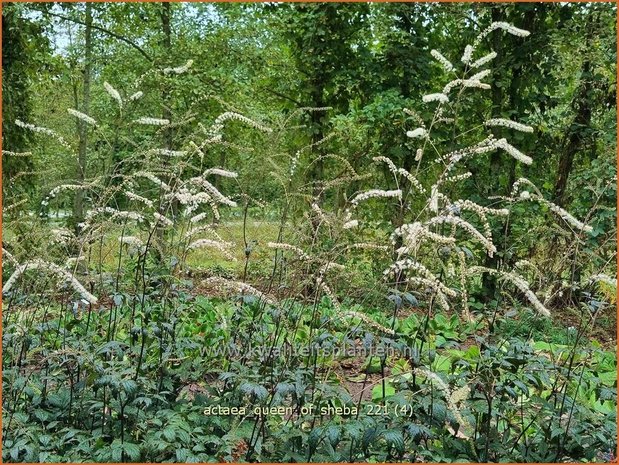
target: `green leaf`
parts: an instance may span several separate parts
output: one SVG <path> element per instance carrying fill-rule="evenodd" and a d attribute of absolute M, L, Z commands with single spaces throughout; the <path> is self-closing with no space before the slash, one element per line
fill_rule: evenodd
<path fill-rule="evenodd" d="M 125 442 L 123 445 L 123 449 L 126 455 L 133 461 L 137 461 L 140 457 L 141 453 L 140 454 L 140 449 L 138 445 L 129 442 Z"/>
<path fill-rule="evenodd" d="M 174 441 L 176 437 L 175 429 L 173 427 L 169 426 L 163 429 L 163 436 L 170 442 Z"/>
<path fill-rule="evenodd" d="M 396 449 L 399 454 L 404 454 L 404 438 L 401 432 L 397 430 L 393 430 L 388 430 L 384 431 L 381 435 L 386 442 L 390 445 Z"/>
<path fill-rule="evenodd" d="M 111 449 L 111 461 L 114 462 L 121 462 L 122 458 L 123 447 L 121 442 L 119 439 L 115 439 L 112 443 L 110 447 Z"/>

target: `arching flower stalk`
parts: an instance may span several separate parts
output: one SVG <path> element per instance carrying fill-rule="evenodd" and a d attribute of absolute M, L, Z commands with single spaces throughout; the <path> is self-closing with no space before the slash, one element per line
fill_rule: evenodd
<path fill-rule="evenodd" d="M 4 285 L 2 289 L 2 293 L 5 294 L 10 291 L 21 276 L 28 270 L 38 270 L 44 272 L 50 273 L 64 280 L 67 284 L 71 285 L 78 294 L 89 303 L 94 305 L 98 302 L 97 298 L 85 289 L 85 287 L 72 275 L 57 265 L 40 259 L 35 259 L 19 265 Z"/>

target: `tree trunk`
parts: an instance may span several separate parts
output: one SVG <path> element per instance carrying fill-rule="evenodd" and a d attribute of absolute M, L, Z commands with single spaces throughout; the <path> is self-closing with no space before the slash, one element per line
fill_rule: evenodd
<path fill-rule="evenodd" d="M 591 64 L 589 58 L 585 58 L 582 68 L 582 74 L 581 81 L 578 92 L 572 103 L 572 108 L 577 112 L 573 123 L 567 133 L 562 144 L 563 148 L 558 165 L 558 176 L 554 188 L 553 194 L 554 202 L 562 207 L 565 203 L 566 199 L 566 191 L 568 179 L 573 166 L 575 155 L 582 149 L 586 142 L 586 135 L 583 134 L 583 129 L 590 126 L 592 114 L 590 103 L 588 96 L 591 90 L 591 82 L 590 78 Z"/>
<path fill-rule="evenodd" d="M 161 17 L 163 37 L 162 43 L 167 57 L 172 56 L 171 31 L 171 7 L 169 2 L 162 2 L 162 8 Z M 165 85 L 162 93 L 163 107 L 163 118 L 171 121 L 172 117 L 170 105 L 170 93 L 168 88 Z M 171 150 L 172 148 L 172 128 L 167 128 L 165 132 L 165 141 L 166 149 Z"/>
<path fill-rule="evenodd" d="M 85 56 L 83 76 L 83 90 L 81 111 L 89 115 L 90 99 L 90 89 L 92 69 L 92 3 L 86 3 L 85 8 Z M 87 156 L 88 128 L 87 123 L 81 120 L 77 120 L 78 138 L 79 142 L 78 155 L 78 164 L 76 172 L 76 180 L 77 184 L 82 184 L 85 180 L 87 169 Z M 76 229 L 78 224 L 82 222 L 84 218 L 84 200 L 85 194 L 84 190 L 80 189 L 75 192 L 73 211 L 73 218 Z"/>

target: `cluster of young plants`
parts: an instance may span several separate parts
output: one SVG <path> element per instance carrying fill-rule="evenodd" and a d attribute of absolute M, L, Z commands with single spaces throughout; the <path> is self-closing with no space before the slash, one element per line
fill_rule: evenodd
<path fill-rule="evenodd" d="M 467 102 L 491 86 L 484 81 L 496 52 L 481 53 L 480 45 L 491 32 L 525 37 L 530 33 L 506 23 L 494 22 L 465 48 L 457 66 L 435 49 L 431 51 L 448 83 L 424 96 L 418 111 L 404 109 L 412 126 L 407 133 L 415 163 L 413 169 L 400 168 L 384 155 L 372 160 L 389 171 L 393 185 L 358 191 L 359 183 L 372 178 L 336 154 L 316 154 L 324 138 L 288 153 L 275 153 L 269 161 L 282 193 L 272 240 L 252 238 L 248 223 L 267 206 L 247 193 L 237 172 L 212 163 L 212 151 L 236 145 L 225 137 L 226 125 L 240 123 L 268 138 L 275 148 L 302 112 L 317 113 L 325 108 L 302 109 L 274 128 L 227 109 L 208 126 L 195 121 L 189 112 L 176 121 L 141 115 L 139 88 L 125 94 L 105 82 L 105 90 L 117 107 L 111 124 L 70 108 L 68 112 L 116 149 L 121 145 L 129 152 L 100 177 L 54 187 L 43 200 L 39 217 L 18 217 L 13 228 L 31 231 L 3 242 L 3 457 L 4 461 L 199 462 L 509 461 L 514 462 L 610 461 L 616 445 L 616 356 L 588 338 L 601 310 L 615 302 L 616 286 L 611 265 L 557 287 L 530 260 L 519 260 L 515 269 L 506 269 L 496 232 L 512 220 L 513 211 L 534 203 L 552 212 L 573 242 L 581 244 L 595 229 L 552 202 L 525 177 L 515 181 L 510 195 L 459 199 L 460 183 L 476 183 L 470 168 L 477 158 L 500 151 L 527 165 L 535 162 L 507 140 L 513 131 L 532 133 L 532 126 L 492 115 L 476 124 L 467 112 Z M 574 313 L 578 322 L 558 341 L 551 334 L 559 329 L 550 319 L 552 298 L 567 289 L 584 295 Z M 48 210 L 63 195 L 77 196 L 86 206 L 83 218 L 72 218 L 69 227 L 57 228 Z M 339 176 L 307 184 L 305 174 L 328 162 L 342 166 Z M 388 226 L 366 213 L 367 204 L 381 201 L 396 213 Z M 216 263 L 236 262 L 235 268 L 195 268 L 191 256 L 205 249 Z M 74 148 L 58 133 L 23 121 L 22 127 L 50 137 L 70 151 Z M 154 71 L 151 75 L 165 80 L 191 72 L 191 61 L 183 66 Z M 241 224 L 241 240 L 234 241 L 223 233 L 226 222 Z M 479 288 L 497 287 L 492 299 L 479 298 Z M 39 246 L 25 247 L 37 237 Z"/>

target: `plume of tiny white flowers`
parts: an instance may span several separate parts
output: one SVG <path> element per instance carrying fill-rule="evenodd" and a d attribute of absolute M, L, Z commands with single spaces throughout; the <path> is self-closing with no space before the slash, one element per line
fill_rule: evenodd
<path fill-rule="evenodd" d="M 403 108 L 403 112 L 408 115 L 412 117 L 419 126 L 424 127 L 425 127 L 425 123 L 422 117 L 414 110 L 407 108 Z"/>
<path fill-rule="evenodd" d="M 475 79 L 462 79 L 461 82 L 462 86 L 466 88 L 477 88 L 484 89 L 486 90 L 491 88 L 492 87 L 488 84 Z"/>
<path fill-rule="evenodd" d="M 131 211 L 123 211 L 115 209 L 111 207 L 100 207 L 90 210 L 88 210 L 85 215 L 85 222 L 78 225 L 78 227 L 84 231 L 88 229 L 92 226 L 91 222 L 93 218 L 100 214 L 110 214 L 110 220 L 119 219 L 135 221 L 138 223 L 145 221 L 145 219 L 143 215 L 137 212 Z"/>
<path fill-rule="evenodd" d="M 82 189 L 88 189 L 92 187 L 92 184 L 88 185 L 88 184 L 81 185 L 77 184 L 63 184 L 56 187 L 52 189 L 41 203 L 41 205 L 46 206 L 48 205 L 50 200 L 56 197 L 59 192 L 68 190 L 69 191 L 76 191 Z"/>
<path fill-rule="evenodd" d="M 472 63 L 470 67 L 473 69 L 481 67 L 493 60 L 497 56 L 496 52 L 493 51 L 491 52 Z"/>
<path fill-rule="evenodd" d="M 461 181 L 469 178 L 473 175 L 472 174 L 471 172 L 465 172 L 465 173 L 457 175 L 450 176 L 443 178 L 442 182 L 445 183 L 453 183 Z"/>
<path fill-rule="evenodd" d="M 212 174 L 224 177 L 232 178 L 236 178 L 238 177 L 238 173 L 230 171 L 217 168 L 209 168 L 211 169 L 207 169 L 204 173 L 205 176 L 208 175 Z"/>
<path fill-rule="evenodd" d="M 442 123 L 447 124 L 453 123 L 455 121 L 454 118 L 444 116 L 444 107 L 441 106 L 437 107 L 434 119 L 435 122 L 434 125 Z"/>
<path fill-rule="evenodd" d="M 145 219 L 143 215 L 137 212 L 133 211 L 113 210 L 115 209 L 106 208 L 105 211 L 113 214 L 112 215 L 111 218 L 115 219 L 117 218 L 130 220 L 135 221 L 139 223 L 144 221 Z"/>
<path fill-rule="evenodd" d="M 382 325 L 381 325 L 363 313 L 351 310 L 347 310 L 341 314 L 343 317 L 356 318 L 364 322 L 369 326 L 389 335 L 395 335 L 395 331 Z"/>
<path fill-rule="evenodd" d="M 433 292 L 439 306 L 445 310 L 449 312 L 450 307 L 445 294 L 446 294 L 445 290 L 449 291 L 449 296 L 455 297 L 457 293 L 443 285 L 440 281 L 418 276 L 412 277 L 406 277 L 406 282 L 412 285 L 424 286 Z"/>
<path fill-rule="evenodd" d="M 181 150 L 157 149 L 151 149 L 148 153 L 153 155 L 157 155 L 173 157 L 183 157 L 187 155 L 189 153 L 186 151 Z"/>
<path fill-rule="evenodd" d="M 487 138 L 478 143 L 471 146 L 448 153 L 439 157 L 434 161 L 437 163 L 443 163 L 447 161 L 449 162 L 447 169 L 448 170 L 452 169 L 456 164 L 464 158 L 469 156 L 486 153 L 496 149 L 494 136 L 491 133 Z"/>
<path fill-rule="evenodd" d="M 521 185 L 526 185 L 532 188 L 537 194 L 541 196 L 541 191 L 540 193 L 539 189 L 535 186 L 536 185 L 526 178 L 519 178 L 519 179 L 515 181 L 512 187 L 511 196 L 515 197 Z"/>
<path fill-rule="evenodd" d="M 289 170 L 289 178 L 292 178 L 295 174 L 298 163 L 300 157 L 301 151 L 297 151 L 291 159 Z"/>
<path fill-rule="evenodd" d="M 583 223 L 561 207 L 547 200 L 541 194 L 532 194 L 528 191 L 525 190 L 520 193 L 519 200 L 527 200 L 536 201 L 546 206 L 554 213 L 563 219 L 567 223 L 577 230 L 589 233 L 593 232 L 593 228 L 589 225 Z M 519 184 L 526 182 L 531 183 L 526 178 L 521 178 Z"/>
<path fill-rule="evenodd" d="M 163 74 L 167 75 L 172 74 L 182 74 L 186 72 L 190 69 L 193 64 L 193 59 L 192 61 L 191 59 L 187 61 L 185 65 L 178 67 L 173 67 L 164 68 L 163 70 Z"/>
<path fill-rule="evenodd" d="M 481 41 L 493 31 L 497 29 L 501 29 L 515 36 L 522 37 L 526 37 L 530 34 L 527 30 L 520 29 L 508 23 L 504 22 L 493 22 L 484 30 L 479 34 L 473 44 L 473 48 L 477 48 Z"/>
<path fill-rule="evenodd" d="M 432 56 L 434 58 L 440 63 L 447 72 L 451 72 L 454 71 L 454 67 L 452 63 L 438 51 L 433 49 L 430 53 Z"/>
<path fill-rule="evenodd" d="M 457 86 L 462 85 L 463 80 L 459 78 L 457 78 L 447 83 L 444 87 L 442 91 L 442 93 L 443 93 L 447 95 L 451 90 Z"/>
<path fill-rule="evenodd" d="M 472 45 L 466 45 L 463 55 L 461 59 L 462 63 L 466 65 L 470 63 L 474 49 Z"/>
<path fill-rule="evenodd" d="M 2 289 L 3 294 L 9 292 L 21 275 L 28 270 L 38 270 L 51 273 L 59 277 L 72 286 L 75 291 L 84 299 L 89 303 L 94 305 L 98 302 L 97 298 L 85 289 L 83 285 L 72 275 L 57 265 L 55 264 L 38 259 L 35 259 L 18 266 L 16 269 L 4 285 Z"/>
<path fill-rule="evenodd" d="M 523 269 L 527 268 L 534 271 L 535 274 L 541 275 L 541 272 L 539 268 L 528 260 L 522 259 L 518 260 L 515 264 L 515 268 Z"/>
<path fill-rule="evenodd" d="M 113 99 L 117 101 L 118 105 L 122 108 L 123 104 L 123 101 L 121 96 L 119 92 L 107 82 L 104 82 L 104 87 L 106 91 Z"/>
<path fill-rule="evenodd" d="M 412 138 L 423 138 L 427 137 L 428 133 L 426 129 L 420 127 L 413 130 L 410 130 L 406 132 L 407 137 Z"/>
<path fill-rule="evenodd" d="M 480 81 L 489 75 L 490 75 L 491 71 L 492 70 L 487 69 L 485 70 L 479 71 L 479 72 L 467 78 L 468 81 Z"/>
<path fill-rule="evenodd" d="M 305 253 L 302 249 L 296 246 L 290 244 L 284 243 L 268 242 L 267 247 L 279 250 L 286 250 L 291 251 L 298 255 L 302 260 L 309 260 L 310 256 Z"/>
<path fill-rule="evenodd" d="M 432 288 L 436 289 L 445 294 L 454 297 L 458 294 L 451 289 L 448 288 L 429 270 L 425 266 L 418 262 L 409 258 L 405 258 L 397 261 L 383 272 L 384 276 L 387 276 L 392 273 L 396 276 L 405 270 L 409 270 L 414 271 L 422 275 L 422 277 L 432 283 Z"/>
<path fill-rule="evenodd" d="M 346 230 L 355 228 L 359 226 L 359 221 L 357 220 L 352 220 L 345 222 L 342 227 Z"/>
<path fill-rule="evenodd" d="M 453 205 L 457 206 L 459 208 L 468 210 L 476 212 L 480 215 L 485 214 L 491 214 L 501 216 L 506 216 L 510 213 L 508 209 L 498 209 L 487 207 L 482 206 L 467 199 L 465 200 L 459 200 L 455 201 Z"/>
<path fill-rule="evenodd" d="M 378 244 L 370 243 L 354 243 L 346 246 L 346 250 L 356 249 L 365 250 L 373 250 L 388 251 L 389 249 L 387 246 Z"/>
<path fill-rule="evenodd" d="M 530 32 L 516 27 L 511 24 L 504 22 L 495 22 L 490 25 L 490 30 L 498 29 L 502 29 L 511 34 L 515 36 L 522 37 L 526 37 L 530 35 Z"/>
<path fill-rule="evenodd" d="M 229 291 L 235 291 L 244 294 L 248 294 L 256 297 L 268 304 L 272 305 L 276 303 L 274 299 L 270 297 L 248 284 L 241 282 L 229 280 L 218 277 L 210 277 L 205 280 L 206 284 L 211 284 Z"/>
<path fill-rule="evenodd" d="M 557 205 L 542 198 L 538 198 L 538 201 L 548 206 L 550 210 L 559 216 L 565 221 L 572 226 L 577 229 L 589 233 L 593 232 L 593 228 L 590 226 L 583 223 L 577 219 L 563 208 Z"/>
<path fill-rule="evenodd" d="M 93 126 L 97 126 L 97 123 L 95 119 L 83 113 L 71 108 L 67 108 L 67 112 L 78 119 L 85 122 L 86 123 Z"/>
<path fill-rule="evenodd" d="M 51 240 L 52 242 L 64 245 L 70 241 L 75 238 L 74 234 L 66 228 L 54 228 L 50 230 L 51 236 Z"/>
<path fill-rule="evenodd" d="M 451 411 L 458 424 L 462 427 L 466 428 L 470 428 L 471 426 L 467 420 L 461 415 L 461 408 L 457 405 L 467 399 L 470 393 L 470 387 L 467 385 L 452 392 L 448 385 L 435 373 L 422 367 L 417 367 L 412 370 L 417 375 L 421 375 L 434 383 L 443 394 L 447 404 L 448 410 Z"/>
<path fill-rule="evenodd" d="M 197 177 L 189 179 L 189 181 L 194 184 L 198 185 L 204 188 L 217 202 L 228 206 L 235 207 L 237 206 L 237 203 L 225 196 L 214 186 L 209 182 L 202 177 Z"/>
<path fill-rule="evenodd" d="M 175 192 L 170 194 L 166 194 L 166 199 L 171 199 L 176 198 L 183 205 L 187 206 L 184 213 L 187 215 L 192 213 L 201 205 L 205 203 L 209 204 L 213 201 L 211 196 L 205 192 L 191 193 L 187 188 L 182 188 Z"/>
<path fill-rule="evenodd" d="M 396 237 L 402 237 L 403 243 L 404 245 L 399 249 L 396 252 L 401 255 L 409 253 L 415 253 L 421 244 L 422 240 L 426 239 L 444 245 L 453 245 L 455 242 L 455 238 L 441 235 L 430 231 L 426 226 L 419 222 L 409 223 L 395 229 L 391 236 L 392 245 L 396 243 Z"/>
<path fill-rule="evenodd" d="M 339 314 L 341 311 L 341 307 L 339 302 L 337 298 L 334 293 L 328 285 L 324 282 L 322 274 L 316 277 L 316 281 L 317 285 L 322 289 L 325 294 L 331 301 L 335 309 Z"/>
<path fill-rule="evenodd" d="M 123 244 L 133 247 L 141 254 L 146 250 L 146 248 L 142 240 L 137 237 L 133 236 L 120 236 L 119 239 L 120 243 Z"/>
<path fill-rule="evenodd" d="M 25 157 L 32 156 L 32 152 L 17 152 L 5 150 L 2 150 L 2 155 L 7 155 L 13 157 Z"/>
<path fill-rule="evenodd" d="M 324 265 L 320 268 L 320 275 L 323 276 L 328 272 L 332 270 L 342 271 L 346 269 L 345 268 L 344 266 L 340 264 L 332 262 L 331 262 Z"/>
<path fill-rule="evenodd" d="M 201 226 L 191 229 L 185 233 L 183 239 L 187 240 L 193 237 L 198 234 L 205 233 L 205 232 L 211 235 L 221 242 L 225 242 L 221 236 L 209 225 L 201 225 Z"/>
<path fill-rule="evenodd" d="M 133 121 L 138 124 L 148 125 L 161 126 L 165 126 L 170 124 L 170 120 L 166 119 L 147 117 L 141 117 Z"/>
<path fill-rule="evenodd" d="M 433 93 L 431 94 L 427 94 L 422 97 L 422 101 L 425 103 L 435 102 L 444 103 L 442 104 L 450 102 L 449 101 L 449 96 L 443 93 Z"/>
<path fill-rule="evenodd" d="M 213 128 L 217 134 L 222 127 L 223 129 L 223 123 L 228 120 L 237 120 L 242 122 L 254 128 L 264 132 L 268 133 L 272 132 L 272 129 L 261 124 L 253 120 L 238 113 L 234 112 L 225 112 L 220 115 L 215 119 Z"/>
<path fill-rule="evenodd" d="M 389 169 L 392 173 L 396 173 L 398 169 L 391 159 L 387 157 L 383 156 L 376 156 L 378 157 L 373 157 L 373 161 L 379 163 L 379 162 L 383 162 L 388 165 Z"/>
<path fill-rule="evenodd" d="M 125 196 L 129 199 L 135 201 L 140 202 L 151 208 L 153 207 L 153 201 L 134 193 L 130 191 L 124 191 Z"/>
<path fill-rule="evenodd" d="M 518 161 L 528 165 L 532 165 L 532 158 L 524 154 L 507 142 L 506 138 L 502 138 L 495 142 L 495 147 L 502 149 Z"/>
<path fill-rule="evenodd" d="M 329 223 L 329 221 L 327 217 L 324 212 L 316 202 L 312 202 L 310 206 L 312 210 L 322 222 Z M 346 218 L 350 217 L 349 213 L 348 215 L 347 213 Z"/>
<path fill-rule="evenodd" d="M 476 213 L 479 217 L 484 227 L 484 234 L 488 241 L 492 239 L 491 227 L 487 219 L 487 214 L 492 214 L 500 216 L 506 216 L 509 214 L 509 210 L 505 209 L 495 209 L 479 205 L 467 199 L 468 200 L 458 200 L 451 205 L 452 209 L 468 210 Z"/>
<path fill-rule="evenodd" d="M 436 184 L 431 187 L 431 195 L 428 202 L 429 208 L 434 213 L 438 212 L 438 202 L 439 198 L 438 185 Z"/>
<path fill-rule="evenodd" d="M 383 162 L 388 165 L 390 171 L 394 174 L 400 174 L 405 178 L 415 187 L 421 192 L 425 192 L 425 190 L 421 184 L 411 173 L 406 170 L 402 168 L 397 168 L 391 159 L 383 156 L 378 156 L 373 158 L 373 162 Z"/>
<path fill-rule="evenodd" d="M 366 200 L 372 198 L 394 198 L 401 199 L 402 195 L 402 191 L 398 189 L 399 190 L 391 190 L 387 191 L 385 190 L 373 189 L 358 194 L 353 198 L 351 202 L 353 206 L 359 205 L 358 203 Z"/>
<path fill-rule="evenodd" d="M 194 141 L 190 141 L 189 144 L 200 157 L 201 160 L 203 160 L 205 155 L 203 151 L 201 149 Z"/>
<path fill-rule="evenodd" d="M 71 149 L 70 145 L 64 138 L 54 131 L 50 129 L 42 127 L 39 127 L 29 123 L 26 123 L 18 119 L 14 121 L 16 125 L 25 129 L 29 130 L 33 132 L 44 134 L 52 137 L 56 139 L 60 144 L 66 148 Z"/>
<path fill-rule="evenodd" d="M 128 98 L 129 101 L 135 101 L 139 99 L 144 95 L 142 91 L 137 91 Z"/>
<path fill-rule="evenodd" d="M 148 179 L 152 182 L 160 187 L 165 191 L 170 191 L 170 186 L 169 186 L 164 182 L 152 173 L 140 171 L 133 174 L 133 177 L 142 177 Z"/>
<path fill-rule="evenodd" d="M 397 174 L 400 174 L 410 182 L 412 186 L 414 186 L 419 192 L 424 193 L 426 192 L 425 188 L 421 184 L 418 179 L 409 172 L 403 168 L 398 168 L 397 170 Z"/>
<path fill-rule="evenodd" d="M 475 266 L 470 268 L 467 272 L 469 275 L 473 275 L 482 273 L 486 273 L 500 277 L 509 281 L 517 287 L 522 292 L 532 305 L 536 311 L 545 316 L 550 317 L 550 311 L 542 304 L 534 293 L 530 289 L 529 285 L 524 278 L 514 273 L 504 272 L 480 266 Z"/>
<path fill-rule="evenodd" d="M 534 129 L 530 126 L 526 125 L 506 119 L 500 118 L 494 118 L 485 122 L 484 124 L 491 127 L 496 126 L 500 126 L 505 127 L 519 131 L 527 133 L 532 133 Z"/>
<path fill-rule="evenodd" d="M 508 273 L 503 271 L 495 270 L 481 266 L 474 266 L 468 269 L 468 275 L 473 275 L 481 273 L 486 273 L 494 275 L 507 280 L 513 284 L 522 292 L 533 307 L 536 310 L 541 314 L 548 317 L 550 316 L 550 311 L 541 303 L 537 297 L 529 287 L 529 285 L 523 277 L 513 273 Z"/>
<path fill-rule="evenodd" d="M 10 211 L 28 202 L 29 199 L 25 198 L 22 199 L 12 204 L 3 206 L 2 208 L 2 212 L 5 213 Z"/>
<path fill-rule="evenodd" d="M 472 317 L 469 310 L 468 299 L 467 284 L 466 261 L 466 257 L 463 251 L 458 247 L 456 251 L 457 253 L 459 266 L 460 280 L 460 298 L 462 307 L 462 311 L 464 318 L 468 321 L 472 321 Z"/>
<path fill-rule="evenodd" d="M 17 267 L 19 264 L 18 262 L 13 255 L 4 248 L 2 248 L 2 259 L 6 258 L 11 264 Z"/>
<path fill-rule="evenodd" d="M 232 261 L 236 261 L 236 258 L 230 254 L 229 250 L 233 245 L 232 243 L 208 239 L 199 239 L 188 245 L 188 250 L 193 250 L 199 248 L 205 247 L 209 247 L 214 248 L 218 250 L 227 258 Z"/>
<path fill-rule="evenodd" d="M 213 216 L 215 220 L 219 220 L 221 218 L 217 204 L 215 201 L 211 200 L 209 203 L 209 205 L 213 214 Z"/>
<path fill-rule="evenodd" d="M 466 231 L 483 244 L 487 253 L 491 258 L 496 251 L 496 248 L 490 239 L 486 237 L 481 233 L 471 224 L 461 218 L 453 216 L 438 216 L 429 220 L 426 224 L 427 226 L 445 223 L 452 224 L 460 227 Z"/>
<path fill-rule="evenodd" d="M 169 219 L 163 215 L 157 212 L 154 212 L 153 215 L 156 221 L 156 223 L 164 225 L 165 227 L 169 227 L 173 225 L 173 221 Z"/>
<path fill-rule="evenodd" d="M 205 212 L 198 214 L 190 218 L 190 222 L 193 223 L 197 223 L 201 221 L 207 217 L 209 215 Z"/>
<path fill-rule="evenodd" d="M 484 90 L 490 89 L 490 85 L 482 82 L 478 80 L 466 79 L 455 79 L 446 84 L 443 90 L 443 94 L 448 94 L 454 88 L 458 86 L 462 86 L 464 88 L 475 88 L 486 89 Z"/>

